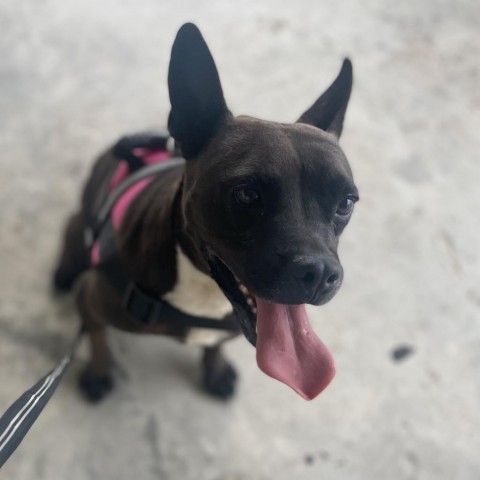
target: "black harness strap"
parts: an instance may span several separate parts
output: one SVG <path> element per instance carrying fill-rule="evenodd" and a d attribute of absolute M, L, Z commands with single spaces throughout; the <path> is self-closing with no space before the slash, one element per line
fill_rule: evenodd
<path fill-rule="evenodd" d="M 178 327 L 215 329 L 229 331 L 241 331 L 233 316 L 220 320 L 189 315 L 173 307 L 166 301 L 157 299 L 148 294 L 139 286 L 133 282 L 129 284 L 126 294 L 124 297 L 124 307 L 128 313 L 138 320 L 148 325 L 158 325 L 164 323 L 172 324 Z"/>

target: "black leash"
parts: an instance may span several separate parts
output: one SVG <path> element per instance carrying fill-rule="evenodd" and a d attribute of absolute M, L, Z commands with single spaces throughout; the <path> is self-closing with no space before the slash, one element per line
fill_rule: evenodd
<path fill-rule="evenodd" d="M 84 332 L 80 330 L 68 351 L 58 363 L 56 367 L 41 379 L 32 387 L 21 395 L 6 411 L 0 419 L 0 469 L 19 445 L 55 391 L 69 365 Z"/>

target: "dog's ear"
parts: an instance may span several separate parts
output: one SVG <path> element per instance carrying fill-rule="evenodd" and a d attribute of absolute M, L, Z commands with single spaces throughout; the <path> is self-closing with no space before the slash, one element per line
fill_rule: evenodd
<path fill-rule="evenodd" d="M 168 122 L 168 127 L 171 135 L 178 143 L 186 159 L 190 158 L 198 154 L 208 141 L 231 115 L 226 105 L 218 73 L 212 56 L 198 28 L 190 22 L 181 27 L 173 44 L 169 69 L 168 80 L 171 109 Z"/>
<path fill-rule="evenodd" d="M 335 80 L 313 105 L 313 106 L 304 113 L 297 122 L 309 124 L 333 134 L 339 139 L 342 131 L 344 118 L 351 91 L 353 78 L 352 71 L 352 65 L 349 59 L 345 59 L 340 72 Z"/>

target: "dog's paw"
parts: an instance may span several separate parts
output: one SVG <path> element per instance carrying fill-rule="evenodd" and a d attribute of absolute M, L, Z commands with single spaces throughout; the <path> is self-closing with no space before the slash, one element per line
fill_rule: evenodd
<path fill-rule="evenodd" d="M 96 403 L 100 401 L 112 391 L 114 387 L 113 377 L 109 374 L 102 375 L 100 376 L 93 374 L 87 369 L 79 376 L 79 386 L 86 399 L 92 403 Z"/>
<path fill-rule="evenodd" d="M 52 284 L 53 290 L 57 293 L 61 294 L 62 293 L 66 293 L 70 292 L 73 286 L 76 276 L 64 271 L 60 267 L 53 273 Z"/>
<path fill-rule="evenodd" d="M 221 369 L 206 369 L 204 373 L 203 386 L 206 392 L 213 396 L 214 396 L 223 400 L 229 400 L 234 394 L 238 376 L 234 368 L 226 362 Z"/>

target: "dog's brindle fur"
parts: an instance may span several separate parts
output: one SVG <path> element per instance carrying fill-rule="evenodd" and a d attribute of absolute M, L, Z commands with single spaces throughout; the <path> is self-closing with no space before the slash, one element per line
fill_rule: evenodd
<path fill-rule="evenodd" d="M 218 258 L 255 294 L 267 300 L 283 303 L 326 303 L 341 285 L 342 273 L 336 251 L 339 235 L 348 221 L 351 212 L 340 216 L 358 197 L 347 161 L 337 142 L 340 135 L 351 88 L 351 65 L 347 60 L 335 82 L 295 124 L 287 125 L 244 117 L 234 118 L 227 108 L 215 65 L 207 47 L 195 25 L 187 24 L 179 31 L 173 47 L 169 73 L 169 88 L 172 107 L 169 119 L 169 129 L 186 159 L 186 167 L 176 167 L 159 176 L 133 203 L 124 220 L 118 238 L 120 249 L 130 268 L 134 280 L 161 297 L 174 290 L 177 283 L 177 259 L 179 247 L 196 268 L 208 276 L 209 268 L 205 246 Z M 108 183 L 118 162 L 109 151 L 98 160 L 84 191 L 80 212 L 72 217 L 67 227 L 65 243 L 54 281 L 57 289 L 67 289 L 75 282 L 76 300 L 83 325 L 88 332 L 91 344 L 91 359 L 81 378 L 81 387 L 91 400 L 101 399 L 112 387 L 111 373 L 112 359 L 106 340 L 106 328 L 108 324 L 130 332 L 171 335 L 180 339 L 187 338 L 189 331 L 168 325 L 147 326 L 127 315 L 122 307 L 122 296 L 100 271 L 89 267 L 89 252 L 83 244 L 83 231 L 105 197 Z M 228 399 L 234 391 L 236 372 L 221 354 L 220 343 L 205 348 L 203 360 L 204 386 L 212 394 Z M 260 196 L 261 204 L 242 205 L 235 196 L 239 189 Z"/>

